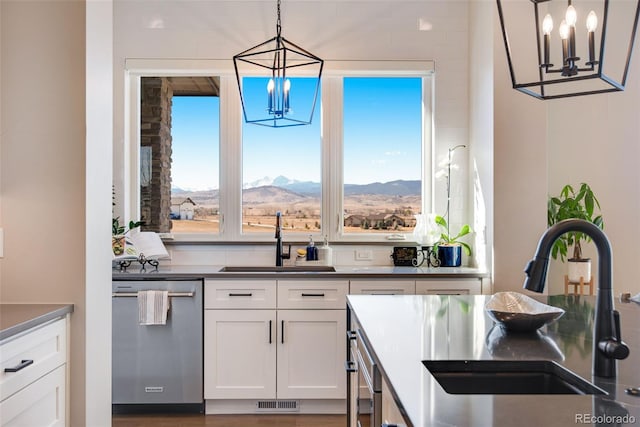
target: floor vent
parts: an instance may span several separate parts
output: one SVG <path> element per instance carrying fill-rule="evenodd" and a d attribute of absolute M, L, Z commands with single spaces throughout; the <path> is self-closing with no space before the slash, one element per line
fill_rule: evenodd
<path fill-rule="evenodd" d="M 260 412 L 299 412 L 299 402 L 294 400 L 267 400 L 265 401 L 258 401 L 256 406 L 256 410 Z"/>

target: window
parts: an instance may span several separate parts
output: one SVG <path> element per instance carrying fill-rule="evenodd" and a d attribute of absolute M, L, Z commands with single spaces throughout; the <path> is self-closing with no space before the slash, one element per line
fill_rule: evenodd
<path fill-rule="evenodd" d="M 276 212 L 281 211 L 283 231 L 290 232 L 321 233 L 321 141 L 319 108 L 317 104 L 311 125 L 276 128 L 243 123 L 242 129 L 242 234 L 268 233 L 271 237 L 274 233 Z M 312 95 L 315 85 L 308 84 L 306 78 L 291 78 L 291 106 L 294 110 L 293 115 L 305 114 L 305 119 L 309 117 L 309 112 L 299 111 L 295 101 L 295 96 Z M 268 82 L 266 78 L 244 78 L 243 87 L 247 87 L 247 81 L 259 88 L 266 90 L 255 90 L 251 93 L 264 93 L 265 108 L 267 104 L 266 88 Z"/>
<path fill-rule="evenodd" d="M 172 110 L 172 128 L 171 205 L 172 233 L 219 233 L 219 176 L 218 172 L 219 156 L 219 97 L 207 96 L 174 96 Z"/>
<path fill-rule="evenodd" d="M 142 77 L 140 81 L 140 217 L 144 222 L 143 229 L 164 233 L 219 233 L 219 227 L 219 127 L 220 117 L 219 77 Z"/>
<path fill-rule="evenodd" d="M 127 172 L 114 180 L 116 199 L 115 214 L 126 220 L 144 219 L 148 230 L 171 234 L 177 240 L 272 241 L 276 212 L 281 211 L 286 240 L 306 241 L 310 233 L 317 242 L 326 235 L 331 241 L 359 242 L 382 241 L 399 234 L 410 237 L 417 213 L 430 212 L 432 200 L 432 63 L 428 61 L 335 61 L 326 63 L 321 86 L 311 125 L 276 128 L 244 123 L 235 74 L 229 61 L 165 61 L 126 60 L 129 107 L 122 157 Z M 295 105 L 295 96 L 306 91 L 305 77 L 291 78 L 291 106 L 295 114 L 309 114 Z M 255 85 L 267 108 L 267 79 L 251 76 L 242 84 Z"/>
<path fill-rule="evenodd" d="M 422 139 L 423 118 L 422 109 L 422 79 L 418 77 L 344 77 L 343 82 L 343 150 L 344 175 L 343 184 L 343 233 L 410 233 L 415 225 L 415 214 L 422 212 Z"/>

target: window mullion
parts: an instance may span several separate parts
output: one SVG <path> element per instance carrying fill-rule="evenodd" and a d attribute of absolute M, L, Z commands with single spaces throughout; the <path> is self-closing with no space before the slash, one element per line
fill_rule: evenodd
<path fill-rule="evenodd" d="M 323 78 L 322 105 L 322 171 L 323 175 L 322 184 L 322 205 L 323 219 L 322 226 L 325 234 L 330 240 L 335 241 L 341 236 L 342 230 L 343 160 L 342 152 L 343 136 L 342 128 L 343 122 L 342 77 L 331 76 Z"/>
<path fill-rule="evenodd" d="M 220 118 L 221 122 L 220 131 L 220 190 L 221 235 L 222 239 L 231 241 L 240 239 L 241 234 L 242 160 L 241 145 L 242 137 L 242 119 L 240 103 L 236 80 L 230 75 L 221 76 L 221 99 Z"/>
<path fill-rule="evenodd" d="M 435 155 L 433 112 L 433 108 L 434 100 L 433 96 L 434 80 L 432 74 L 422 78 L 422 104 L 423 108 L 422 115 L 423 119 L 422 140 L 422 149 L 423 153 L 422 166 L 422 212 L 427 213 L 433 211 L 435 204 L 433 177 Z"/>

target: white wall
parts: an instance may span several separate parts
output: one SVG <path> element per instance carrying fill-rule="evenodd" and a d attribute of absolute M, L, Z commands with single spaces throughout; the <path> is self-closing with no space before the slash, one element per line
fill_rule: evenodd
<path fill-rule="evenodd" d="M 462 144 L 468 149 L 455 151 L 456 162 L 463 167 L 452 173 L 452 193 L 451 222 L 454 229 L 469 220 L 468 177 L 469 140 L 468 1 L 340 1 L 336 0 L 312 1 L 289 0 L 282 3 L 282 30 L 285 37 L 325 59 L 332 60 L 368 59 L 373 60 L 436 60 L 435 106 L 435 164 L 447 156 L 448 148 Z M 115 1 L 114 17 L 115 89 L 114 180 L 119 206 L 124 206 L 123 194 L 124 178 L 124 61 L 128 58 L 148 58 L 231 59 L 233 55 L 275 35 L 275 1 L 203 1 L 186 3 L 175 1 L 125 1 Z M 443 213 L 446 207 L 446 182 L 435 181 L 435 211 Z M 418 30 L 420 20 L 432 23 L 432 31 Z"/>
<path fill-rule="evenodd" d="M 637 277 L 637 255 L 636 242 L 640 241 L 640 227 L 636 226 L 640 211 L 640 169 L 638 165 L 640 158 L 640 54 L 638 44 L 633 56 L 626 91 L 565 100 L 549 103 L 548 112 L 548 134 L 549 194 L 558 195 L 565 183 L 578 187 L 581 182 L 588 182 L 600 202 L 605 223 L 604 230 L 610 240 L 614 256 L 613 274 L 615 295 L 625 292 L 640 293 L 640 281 Z M 563 277 L 567 266 L 559 261 L 552 262 L 549 285 L 558 292 L 562 292 Z M 597 278 L 597 252 L 593 244 L 588 244 L 583 250 L 592 260 L 592 273 Z"/>
<path fill-rule="evenodd" d="M 470 155 L 467 167 L 469 174 L 469 204 L 472 215 L 472 228 L 475 232 L 474 246 L 476 253 L 475 257 L 478 265 L 491 268 L 493 261 L 493 212 L 494 196 L 493 173 L 493 154 L 494 150 L 493 133 L 494 110 L 487 107 L 493 104 L 494 83 L 493 78 L 494 69 L 493 58 L 493 35 L 491 23 L 494 11 L 494 3 L 470 1 L 469 26 L 470 52 L 469 67 L 474 71 L 469 73 L 470 81 L 469 85 Z"/>
<path fill-rule="evenodd" d="M 494 290 L 521 290 L 524 275 L 522 271 L 529 259 L 533 257 L 539 238 L 546 228 L 546 203 L 548 195 L 557 195 L 564 184 L 570 183 L 576 185 L 583 181 L 590 183 L 601 203 L 606 232 L 611 241 L 614 255 L 614 294 L 629 292 L 633 294 L 640 292 L 640 282 L 635 277 L 636 243 L 640 237 L 640 229 L 634 225 L 640 211 L 640 171 L 637 166 L 640 157 L 640 61 L 637 49 L 631 65 L 626 92 L 547 101 L 540 101 L 511 89 L 504 46 L 496 12 L 494 18 L 494 82 L 495 86 L 494 95 L 494 178 L 495 184 L 494 231 Z M 562 293 L 566 265 L 552 260 L 546 293 Z M 597 255 L 592 244 L 585 251 L 594 261 L 594 275 L 597 270 Z M 628 46 L 607 45 L 608 51 L 624 52 Z"/>
<path fill-rule="evenodd" d="M 108 261 L 112 255 L 110 247 L 111 233 L 107 226 L 111 218 L 113 116 L 113 6 L 111 0 L 86 2 L 86 178 L 86 312 L 87 333 L 86 342 L 86 388 L 84 401 L 86 408 L 84 422 L 78 421 L 74 425 L 99 426 L 111 426 L 111 269 Z"/>
<path fill-rule="evenodd" d="M 85 399 L 85 322 L 87 317 L 85 269 L 85 3 L 77 1 L 1 1 L 0 5 L 2 41 L 1 49 L 2 125 L 1 165 L 2 223 L 5 233 L 4 258 L 0 260 L 1 269 L 0 300 L 4 303 L 74 303 L 75 310 L 71 318 L 71 425 L 84 425 Z"/>
<path fill-rule="evenodd" d="M 493 120 L 494 132 L 493 171 L 494 191 L 493 220 L 494 226 L 493 269 L 494 291 L 521 290 L 524 277 L 523 269 L 534 253 L 540 236 L 546 228 L 547 173 L 547 155 L 546 150 L 547 128 L 546 103 L 515 91 L 512 87 L 509 75 L 504 45 L 496 10 L 494 9 L 493 20 L 494 66 Z"/>

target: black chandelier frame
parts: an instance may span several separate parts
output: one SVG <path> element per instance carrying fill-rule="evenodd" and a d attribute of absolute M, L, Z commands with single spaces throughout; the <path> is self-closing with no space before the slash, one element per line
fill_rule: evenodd
<path fill-rule="evenodd" d="M 625 87 L 638 26 L 640 11 L 640 0 L 636 4 L 632 30 L 630 36 L 624 67 L 621 79 L 617 81 L 603 72 L 605 57 L 606 37 L 608 29 L 607 23 L 609 15 L 609 0 L 603 0 L 603 8 L 604 12 L 598 58 L 597 60 L 588 60 L 583 68 L 575 64 L 580 58 L 574 55 L 565 59 L 565 63 L 558 68 L 552 68 L 553 64 L 548 63 L 543 52 L 544 42 L 541 38 L 539 9 L 538 5 L 549 2 L 554 0 L 529 0 L 533 5 L 533 14 L 538 60 L 538 80 L 527 82 L 518 82 L 514 67 L 513 56 L 505 21 L 502 4 L 502 0 L 496 0 L 500 24 L 513 88 L 521 92 L 543 100 L 589 95 L 600 93 L 623 91 Z M 563 93 L 547 93 L 544 88 L 549 85 L 558 85 L 569 82 L 587 81 L 593 79 L 598 79 L 607 84 L 601 89 L 570 91 Z M 560 78 L 545 79 L 545 74 L 558 73 Z M 572 5 L 572 0 L 567 0 L 568 6 Z M 532 89 L 537 88 L 539 92 Z M 583 74 L 590 71 L 590 74 Z"/>
<path fill-rule="evenodd" d="M 282 36 L 281 25 L 280 0 L 277 0 L 277 11 L 276 36 L 233 56 L 234 66 L 245 122 L 270 127 L 285 127 L 307 125 L 311 123 L 316 105 L 324 63 L 322 59 L 292 42 Z M 269 70 L 269 77 L 274 83 L 274 96 L 270 98 L 269 105 L 266 109 L 266 117 L 258 118 L 251 118 L 247 112 L 247 100 L 243 93 L 242 82 L 242 74 L 239 68 L 240 63 L 258 67 L 265 70 Z M 289 96 L 288 89 L 283 88 L 291 74 L 289 70 L 298 70 L 303 67 L 318 67 L 317 76 L 313 72 L 313 76 L 316 80 L 314 93 L 308 118 L 290 116 Z"/>

